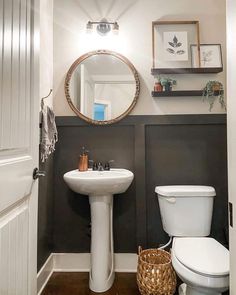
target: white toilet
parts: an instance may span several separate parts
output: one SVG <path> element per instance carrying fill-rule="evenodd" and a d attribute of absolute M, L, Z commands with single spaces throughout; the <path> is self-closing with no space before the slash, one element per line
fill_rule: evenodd
<path fill-rule="evenodd" d="M 179 295 L 206 295 L 204 294 L 219 295 L 229 289 L 229 251 L 214 239 L 207 237 L 210 233 L 213 208 L 213 201 L 216 194 L 214 187 L 204 186 L 189 186 L 160 186 L 155 188 L 155 192 L 158 194 L 158 198 L 164 231 L 174 238 L 171 253 L 173 266 L 177 274 L 184 283 L 179 288 Z"/>

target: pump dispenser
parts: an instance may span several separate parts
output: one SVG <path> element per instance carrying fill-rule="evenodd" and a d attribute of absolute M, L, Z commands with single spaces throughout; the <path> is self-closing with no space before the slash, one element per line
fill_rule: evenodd
<path fill-rule="evenodd" d="M 83 146 L 82 150 L 82 154 L 79 157 L 79 161 L 78 170 L 81 171 L 87 171 L 88 169 L 88 150 L 87 152 Z"/>

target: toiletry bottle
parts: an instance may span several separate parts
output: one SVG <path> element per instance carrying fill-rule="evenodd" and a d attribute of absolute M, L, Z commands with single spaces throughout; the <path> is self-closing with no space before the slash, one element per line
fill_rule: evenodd
<path fill-rule="evenodd" d="M 86 152 L 84 146 L 82 149 L 82 153 L 79 157 L 79 161 L 78 170 L 81 171 L 87 171 L 88 169 L 88 157 L 87 150 Z"/>

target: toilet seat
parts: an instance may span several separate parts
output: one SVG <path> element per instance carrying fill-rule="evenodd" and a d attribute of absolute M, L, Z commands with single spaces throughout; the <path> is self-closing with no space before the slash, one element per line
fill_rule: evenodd
<path fill-rule="evenodd" d="M 189 238 L 175 238 L 174 241 L 172 250 L 176 258 L 186 267 L 192 271 L 199 274 L 212 277 L 225 276 L 229 275 L 229 251 L 213 238 L 203 237 L 193 237 Z"/>
<path fill-rule="evenodd" d="M 193 240 L 198 238 L 195 238 L 174 238 L 173 243 L 171 254 L 173 266 L 180 279 L 188 285 L 194 288 L 198 288 L 200 290 L 209 290 L 214 293 L 215 292 L 221 293 L 228 290 L 229 284 L 229 273 L 222 275 L 208 275 L 203 272 L 202 274 L 193 270 L 186 266 L 177 258 L 176 254 L 176 250 L 179 243 L 178 240 L 182 240 L 181 243 L 183 243 L 184 239 L 192 239 L 196 246 L 198 244 L 197 240 Z M 196 248 L 194 245 L 190 252 L 194 255 L 194 249 L 196 255 Z M 209 239 L 207 238 L 199 238 L 200 239 Z M 200 256 L 199 252 L 197 257 Z"/>

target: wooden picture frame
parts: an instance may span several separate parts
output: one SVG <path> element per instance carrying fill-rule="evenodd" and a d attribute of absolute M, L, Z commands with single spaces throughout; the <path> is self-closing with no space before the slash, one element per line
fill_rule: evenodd
<path fill-rule="evenodd" d="M 201 67 L 204 68 L 223 68 L 223 64 L 222 51 L 221 44 L 200 44 L 200 53 Z M 196 46 L 197 45 L 193 44 L 191 46 L 191 51 L 192 67 L 195 68 L 197 67 L 196 56 Z"/>
<path fill-rule="evenodd" d="M 156 30 L 162 26 L 162 30 L 166 26 L 166 32 L 162 32 L 162 42 L 163 50 L 162 48 L 163 53 L 168 54 L 168 51 L 170 57 L 175 55 L 175 56 L 179 55 L 179 61 L 177 59 L 173 63 L 173 67 L 171 61 L 165 62 L 169 65 L 163 68 L 177 68 L 181 66 L 181 58 L 186 61 L 182 63 L 183 64 L 182 68 L 187 68 L 186 63 L 191 67 L 191 58 L 189 59 L 191 55 L 190 44 L 196 44 L 197 48 L 198 60 L 198 67 L 201 68 L 200 51 L 200 30 L 199 21 L 153 21 L 152 24 L 152 66 L 154 69 L 159 67 L 156 64 L 157 54 L 160 54 L 161 50 L 160 48 L 156 48 L 158 44 L 156 44 L 157 41 Z M 187 36 L 187 31 L 190 27 L 194 26 L 196 40 L 193 40 L 193 42 L 188 42 L 188 38 L 184 37 Z M 171 46 L 164 51 L 164 47 L 166 36 L 170 36 L 168 37 L 171 38 L 171 32 L 174 37 L 172 42 L 168 42 Z M 183 44 L 176 38 L 175 34 L 179 34 L 182 39 L 184 40 Z M 179 46 L 185 46 L 183 50 L 175 50 Z M 180 64 L 180 66 L 176 66 L 176 64 Z M 191 36 L 192 38 L 195 36 Z M 188 50 L 188 52 L 185 51 Z M 188 58 L 188 60 L 185 59 Z"/>

